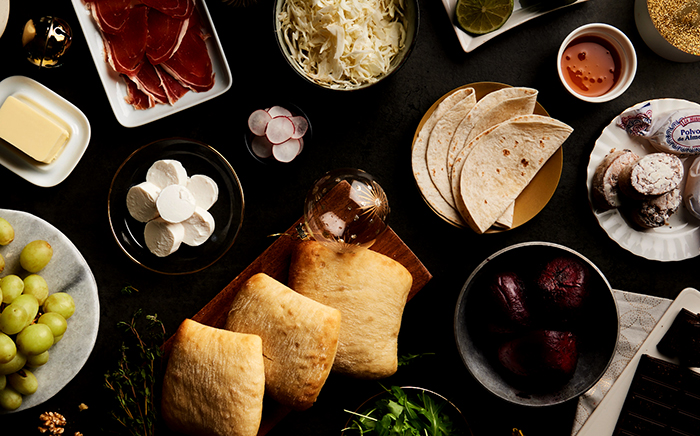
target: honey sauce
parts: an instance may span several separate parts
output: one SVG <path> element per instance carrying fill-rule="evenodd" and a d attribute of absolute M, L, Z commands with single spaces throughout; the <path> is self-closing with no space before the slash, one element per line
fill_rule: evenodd
<path fill-rule="evenodd" d="M 603 95 L 612 89 L 620 76 L 620 56 L 611 44 L 602 38 L 594 36 L 586 36 L 573 40 L 564 51 L 561 62 L 565 80 L 574 91 L 582 95 L 592 97 Z"/>

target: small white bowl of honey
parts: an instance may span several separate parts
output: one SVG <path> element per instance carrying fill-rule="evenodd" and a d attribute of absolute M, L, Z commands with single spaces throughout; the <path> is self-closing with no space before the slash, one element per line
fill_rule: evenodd
<path fill-rule="evenodd" d="M 634 47 L 626 35 L 618 29 L 610 25 L 602 23 L 590 23 L 575 29 L 565 38 L 560 47 L 557 58 L 557 68 L 560 79 L 565 88 L 574 96 L 584 101 L 595 103 L 607 102 L 624 93 L 634 80 L 637 67 L 637 59 Z"/>

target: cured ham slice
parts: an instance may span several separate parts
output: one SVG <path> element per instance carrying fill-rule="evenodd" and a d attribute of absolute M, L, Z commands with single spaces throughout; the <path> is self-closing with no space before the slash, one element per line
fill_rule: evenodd
<path fill-rule="evenodd" d="M 131 0 L 92 0 L 87 3 L 93 17 L 98 27 L 102 32 L 110 34 L 116 34 L 123 31 L 130 12 Z"/>
<path fill-rule="evenodd" d="M 166 93 L 162 85 L 161 79 L 154 66 L 147 62 L 144 62 L 138 73 L 135 75 L 127 77 L 135 83 L 140 91 L 154 99 L 156 103 L 164 104 L 169 103 Z"/>
<path fill-rule="evenodd" d="M 148 8 L 142 5 L 132 7 L 123 31 L 117 34 L 102 34 L 105 45 L 105 52 L 107 61 L 115 71 L 121 74 L 134 75 L 141 66 L 146 49 L 148 33 L 147 22 Z"/>
<path fill-rule="evenodd" d="M 159 76 L 167 98 L 168 102 L 172 105 L 176 102 L 188 92 L 189 92 L 189 89 L 183 86 L 159 66 L 155 66 L 156 71 Z"/>
<path fill-rule="evenodd" d="M 137 85 L 127 77 L 123 76 L 126 82 L 127 88 L 127 95 L 124 100 L 138 110 L 144 110 L 155 106 L 155 101 L 154 99 L 138 89 Z"/>
<path fill-rule="evenodd" d="M 174 18 L 181 18 L 179 19 L 189 18 L 194 10 L 194 0 L 141 0 L 143 4 L 166 14 Z"/>
<path fill-rule="evenodd" d="M 148 37 L 146 51 L 146 55 L 151 64 L 157 65 L 171 58 L 173 54 L 177 51 L 188 29 L 189 18 L 182 19 L 174 18 L 155 9 L 150 9 L 148 16 Z"/>
<path fill-rule="evenodd" d="M 204 35 L 203 35 L 200 27 L 195 25 L 190 25 L 184 38 L 179 48 L 169 60 L 160 64 L 164 69 L 184 86 L 196 92 L 202 92 L 207 91 L 213 87 L 214 83 L 214 74 L 211 60 L 208 53 Z"/>

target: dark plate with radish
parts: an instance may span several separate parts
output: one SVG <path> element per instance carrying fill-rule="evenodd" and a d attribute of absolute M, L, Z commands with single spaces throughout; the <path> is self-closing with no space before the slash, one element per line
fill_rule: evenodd
<path fill-rule="evenodd" d="M 265 107 L 256 108 L 251 111 L 246 121 L 244 137 L 247 148 L 253 158 L 259 162 L 267 164 L 288 164 L 297 159 L 308 146 L 312 136 L 311 124 L 306 114 L 296 105 L 289 103 L 281 103 Z"/>
<path fill-rule="evenodd" d="M 611 287 L 604 275 L 591 261 L 570 248 L 552 243 L 535 241 L 513 245 L 497 252 L 485 259 L 468 278 L 458 298 L 454 318 L 454 334 L 461 358 L 468 370 L 488 391 L 506 401 L 527 406 L 546 406 L 562 403 L 577 397 L 595 385 L 607 370 L 616 350 L 619 333 L 619 318 L 617 306 Z"/>

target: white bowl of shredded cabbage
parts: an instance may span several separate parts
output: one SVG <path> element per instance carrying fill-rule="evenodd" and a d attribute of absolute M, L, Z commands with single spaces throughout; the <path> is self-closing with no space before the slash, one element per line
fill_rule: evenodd
<path fill-rule="evenodd" d="M 335 90 L 355 90 L 365 88 L 377 83 L 397 70 L 407 59 L 414 46 L 419 25 L 419 10 L 417 0 L 275 0 L 274 19 L 278 44 L 284 56 L 295 71 L 308 81 L 322 87 Z"/>

